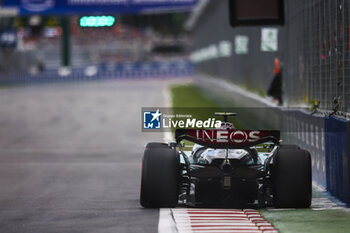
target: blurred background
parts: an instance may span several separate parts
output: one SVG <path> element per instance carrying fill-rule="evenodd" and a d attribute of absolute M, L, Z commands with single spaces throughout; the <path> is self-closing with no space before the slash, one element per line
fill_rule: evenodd
<path fill-rule="evenodd" d="M 139 6 L 129 6 L 125 13 L 118 5 L 106 10 L 102 4 L 102 14 L 98 14 L 93 5 L 87 8 L 74 8 L 72 13 L 68 7 L 54 9 L 54 12 L 39 13 L 22 11 L 13 16 L 11 10 L 2 10 L 1 23 L 1 35 L 0 70 L 2 82 L 19 82 L 26 78 L 28 74 L 32 75 L 29 81 L 34 81 L 38 78 L 42 81 L 56 80 L 59 68 L 69 69 L 62 74 L 71 75 L 70 79 L 78 79 L 84 76 L 92 77 L 96 75 L 100 78 L 108 76 L 123 76 L 136 72 L 144 74 L 163 70 L 168 71 L 191 72 L 187 58 L 190 51 L 191 39 L 188 31 L 184 30 L 183 26 L 195 1 L 191 1 L 185 5 L 177 4 L 168 6 L 169 9 L 159 8 L 159 4 L 141 6 L 143 13 L 139 14 Z M 12 1 L 8 1 L 8 5 L 17 5 Z"/>
<path fill-rule="evenodd" d="M 308 3 L 284 1 L 285 25 L 267 25 L 265 33 L 271 32 L 275 40 L 272 48 L 262 49 L 262 26 L 250 26 L 231 28 L 228 22 L 229 16 L 227 1 L 216 2 L 207 0 L 194 1 L 163 1 L 159 4 L 142 1 L 135 3 L 102 4 L 97 1 L 88 5 L 71 1 L 64 1 L 51 6 L 51 1 L 11 1 L 3 0 L 0 21 L 1 35 L 0 48 L 0 83 L 6 83 L 63 80 L 56 75 L 66 76 L 67 81 L 92 78 L 115 78 L 124 76 L 154 76 L 166 74 L 185 76 L 193 74 L 194 65 L 199 73 L 219 77 L 266 97 L 274 72 L 274 62 L 277 57 L 283 76 L 283 98 L 286 105 L 291 106 L 303 107 L 316 104 L 320 108 L 331 111 L 335 105 L 334 100 L 341 104 L 339 108 L 344 114 L 348 111 L 350 98 L 348 73 L 349 39 L 349 30 L 348 1 L 332 2 L 317 0 Z"/>

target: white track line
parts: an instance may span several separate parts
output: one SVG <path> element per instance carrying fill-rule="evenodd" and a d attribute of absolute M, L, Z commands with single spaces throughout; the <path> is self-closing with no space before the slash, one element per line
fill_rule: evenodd
<path fill-rule="evenodd" d="M 168 88 L 164 88 L 162 94 L 164 99 L 164 103 L 167 108 L 171 108 L 172 104 L 172 100 L 171 95 Z M 171 131 L 164 131 L 163 134 L 163 141 L 166 143 L 173 141 L 174 141 L 173 136 Z"/>
<path fill-rule="evenodd" d="M 172 213 L 171 209 L 161 208 L 159 212 L 158 233 L 176 233 L 178 232 L 176 226 Z M 162 93 L 164 98 L 164 104 L 167 108 L 172 106 L 171 96 L 168 88 L 164 88 Z M 172 132 L 163 132 L 163 141 L 166 143 L 170 142 L 168 141 L 173 141 L 173 137 Z"/>
<path fill-rule="evenodd" d="M 172 214 L 171 209 L 160 209 L 159 215 L 158 232 L 159 233 L 177 233 L 176 225 L 172 216 Z"/>

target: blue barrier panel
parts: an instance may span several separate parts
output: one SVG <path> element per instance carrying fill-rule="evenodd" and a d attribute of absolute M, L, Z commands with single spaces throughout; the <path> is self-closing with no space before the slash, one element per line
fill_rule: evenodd
<path fill-rule="evenodd" d="M 331 117 L 325 117 L 325 140 L 326 162 L 326 169 L 327 189 L 331 194 L 335 196 L 348 205 L 350 205 L 350 185 L 349 178 L 350 180 L 349 161 L 349 121 L 344 120 Z"/>

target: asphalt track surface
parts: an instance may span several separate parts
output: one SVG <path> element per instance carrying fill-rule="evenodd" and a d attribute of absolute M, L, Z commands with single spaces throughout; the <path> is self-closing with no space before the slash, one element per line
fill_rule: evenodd
<path fill-rule="evenodd" d="M 140 171 L 143 148 L 146 142 L 163 140 L 161 134 L 141 133 L 141 107 L 158 106 L 165 106 L 163 90 L 173 81 L 149 81 L 115 81 L 46 85 L 0 89 L 0 233 L 53 233 L 57 232 L 82 233 L 93 233 L 157 232 L 159 209 L 142 209 L 139 204 Z"/>

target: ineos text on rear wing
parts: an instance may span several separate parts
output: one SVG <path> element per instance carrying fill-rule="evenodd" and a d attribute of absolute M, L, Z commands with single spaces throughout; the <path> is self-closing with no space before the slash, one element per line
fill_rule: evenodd
<path fill-rule="evenodd" d="M 208 130 L 202 129 L 177 129 L 175 134 L 176 138 L 176 142 L 179 143 L 183 140 L 187 140 L 206 147 L 218 149 L 242 149 L 247 148 L 261 144 L 267 142 L 272 142 L 279 145 L 280 135 L 280 131 L 270 130 L 235 130 L 213 129 Z"/>

